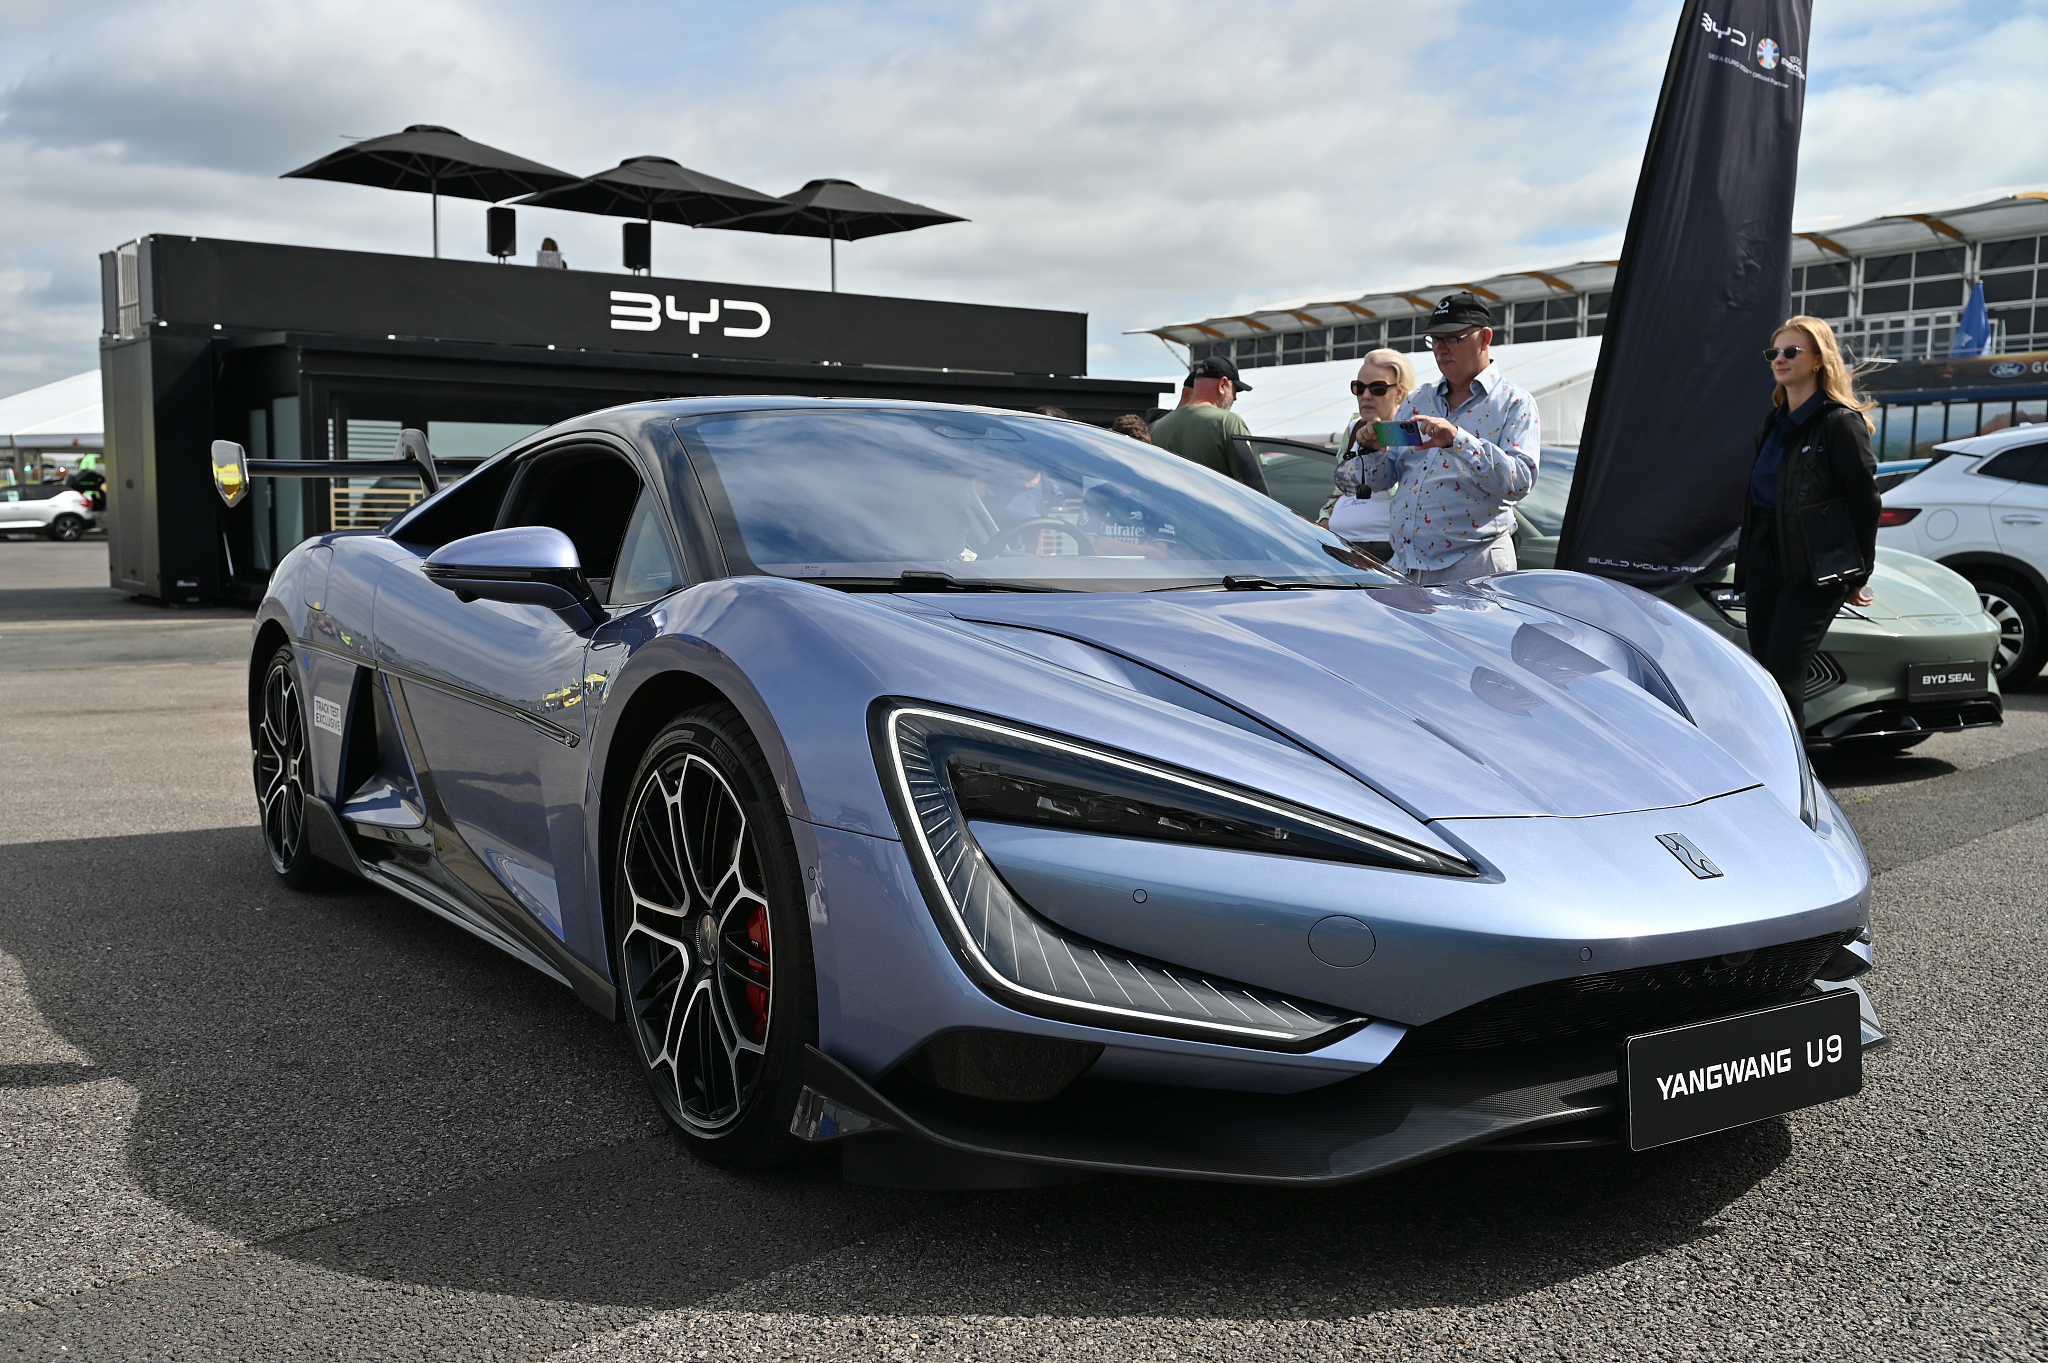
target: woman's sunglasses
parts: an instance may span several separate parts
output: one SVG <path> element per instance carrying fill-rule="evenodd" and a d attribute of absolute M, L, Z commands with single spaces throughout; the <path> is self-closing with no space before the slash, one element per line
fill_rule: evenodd
<path fill-rule="evenodd" d="M 1763 351 L 1764 358 L 1769 362 L 1775 362 L 1781 356 L 1787 360 L 1796 359 L 1799 355 L 1808 351 L 1811 348 L 1794 345 L 1782 348 L 1774 347 L 1768 348 Z"/>
<path fill-rule="evenodd" d="M 1369 392 L 1376 397 L 1380 397 L 1396 387 L 1394 383 L 1383 381 L 1376 381 L 1368 382 L 1353 380 L 1350 384 L 1350 389 L 1355 396 L 1361 396 Z"/>

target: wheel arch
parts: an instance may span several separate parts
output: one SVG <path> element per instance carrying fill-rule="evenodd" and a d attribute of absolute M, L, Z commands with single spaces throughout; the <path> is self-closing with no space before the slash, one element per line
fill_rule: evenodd
<path fill-rule="evenodd" d="M 1970 569 L 1985 573 L 1994 573 L 2016 579 L 2033 593 L 2036 607 L 2048 611 L 2048 578 L 2032 565 L 2016 557 L 1985 551 L 1968 551 L 1935 560 L 1941 564 L 1975 581 Z"/>
<path fill-rule="evenodd" d="M 247 710 L 253 747 L 255 735 L 255 717 L 259 708 L 265 671 L 271 657 L 278 647 L 291 643 L 289 634 L 280 622 L 274 619 L 267 619 L 258 626 L 252 645 L 247 678 Z"/>

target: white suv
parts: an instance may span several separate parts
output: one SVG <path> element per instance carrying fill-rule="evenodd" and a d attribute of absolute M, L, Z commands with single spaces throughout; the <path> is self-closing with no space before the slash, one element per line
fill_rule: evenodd
<path fill-rule="evenodd" d="M 2048 518 L 2048 425 L 2034 424 L 1936 445 L 1932 464 L 1883 493 L 1878 543 L 1934 559 L 1971 580 L 2002 634 L 1994 669 L 2002 689 L 2030 680 L 2048 660 Z"/>
<path fill-rule="evenodd" d="M 97 515 L 86 495 L 61 483 L 47 483 L 0 487 L 0 534 L 37 530 L 55 541 L 76 541 L 97 523 Z"/>

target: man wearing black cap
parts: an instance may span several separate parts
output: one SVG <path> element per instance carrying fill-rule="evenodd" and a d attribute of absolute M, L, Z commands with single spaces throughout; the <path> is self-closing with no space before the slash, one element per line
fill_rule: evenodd
<path fill-rule="evenodd" d="M 1189 375 L 1191 394 L 1181 406 L 1152 425 L 1153 444 L 1230 477 L 1235 466 L 1231 437 L 1251 435 L 1244 420 L 1229 410 L 1237 394 L 1251 389 L 1240 381 L 1237 368 L 1228 357 L 1208 357 L 1194 366 Z"/>
<path fill-rule="evenodd" d="M 1425 326 L 1442 379 L 1418 389 L 1400 406 L 1398 418 L 1414 421 L 1424 442 L 1418 446 L 1378 448 L 1369 425 L 1360 425 L 1356 456 L 1339 466 L 1339 488 L 1352 494 L 1361 483 L 1377 492 L 1399 484 L 1391 504 L 1393 565 L 1422 585 L 1437 585 L 1515 569 L 1511 504 L 1528 494 L 1537 476 L 1541 426 L 1535 399 L 1504 376 L 1492 361 L 1490 316 L 1484 304 L 1468 291 L 1443 297 Z"/>

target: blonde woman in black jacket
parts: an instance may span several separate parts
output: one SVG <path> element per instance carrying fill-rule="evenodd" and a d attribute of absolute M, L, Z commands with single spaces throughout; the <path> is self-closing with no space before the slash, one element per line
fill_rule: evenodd
<path fill-rule="evenodd" d="M 1818 317 L 1794 316 L 1779 328 L 1765 354 L 1776 380 L 1772 412 L 1759 433 L 1738 551 L 1735 586 L 1745 591 L 1750 650 L 1780 686 L 1802 734 L 1804 683 L 1811 660 L 1842 604 L 1868 605 L 1880 503 L 1870 438 L 1875 426 L 1865 414 L 1874 404 L 1854 392 L 1832 328 Z"/>

